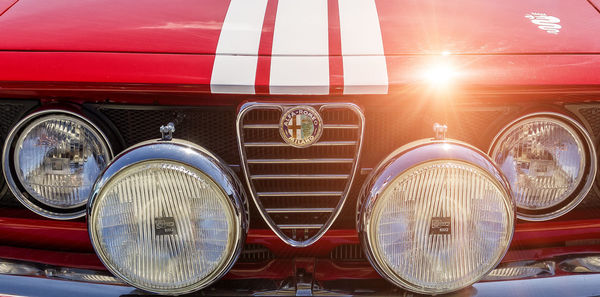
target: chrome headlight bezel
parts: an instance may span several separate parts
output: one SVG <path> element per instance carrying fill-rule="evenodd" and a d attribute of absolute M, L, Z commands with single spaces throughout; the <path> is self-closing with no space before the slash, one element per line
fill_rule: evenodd
<path fill-rule="evenodd" d="M 477 282 L 495 268 L 501 261 L 508 250 L 514 231 L 516 218 L 514 202 L 508 183 L 500 171 L 486 154 L 473 146 L 456 140 L 440 140 L 426 139 L 413 142 L 401 147 L 386 157 L 372 172 L 363 186 L 358 202 L 357 211 L 357 229 L 362 246 L 367 258 L 377 272 L 387 280 L 400 287 L 413 292 L 424 294 L 442 294 L 458 290 Z M 373 230 L 373 221 L 375 206 L 377 201 L 394 181 L 405 172 L 421 165 L 443 161 L 461 162 L 477 168 L 486 173 L 502 191 L 507 212 L 507 221 L 508 231 L 503 250 L 495 262 L 489 264 L 488 269 L 478 277 L 473 279 L 462 287 L 450 290 L 446 289 L 435 289 L 416 286 L 408 281 L 403 279 L 386 264 L 376 249 L 376 240 Z"/>
<path fill-rule="evenodd" d="M 83 111 L 68 107 L 53 108 L 40 109 L 29 114 L 12 127 L 6 139 L 3 147 L 2 160 L 3 172 L 7 186 L 19 202 L 27 208 L 37 214 L 49 218 L 59 220 L 67 220 L 79 218 L 85 216 L 87 201 L 74 207 L 67 207 L 63 208 L 50 206 L 36 199 L 27 189 L 22 183 L 21 178 L 16 171 L 18 167 L 15 163 L 16 154 L 15 147 L 18 140 L 26 129 L 37 120 L 55 115 L 59 115 L 67 118 L 71 118 L 87 126 L 103 147 L 107 151 L 108 162 L 114 156 L 112 147 L 108 136 L 91 117 L 87 116 Z"/>
<path fill-rule="evenodd" d="M 161 294 L 176 295 L 190 293 L 208 286 L 219 279 L 228 272 L 237 260 L 243 248 L 249 225 L 248 201 L 243 186 L 231 169 L 218 157 L 205 149 L 188 141 L 174 139 L 169 141 L 153 140 L 140 143 L 127 149 L 114 158 L 95 183 L 92 194 L 89 200 L 87 209 L 88 217 L 88 231 L 93 248 L 101 261 L 110 272 L 125 282 L 140 289 Z M 95 231 L 95 202 L 100 196 L 103 189 L 115 176 L 133 166 L 150 162 L 159 162 L 162 161 L 183 164 L 199 170 L 217 185 L 228 199 L 229 205 L 233 211 L 234 222 L 230 222 L 236 232 L 226 258 L 220 266 L 206 276 L 203 280 L 192 285 L 177 289 L 161 290 L 141 285 L 131 281 L 119 271 L 115 264 L 111 262 L 99 243 L 99 238 Z"/>
<path fill-rule="evenodd" d="M 546 208 L 533 209 L 523 208 L 515 204 L 518 218 L 529 221 L 544 221 L 553 219 L 562 216 L 575 208 L 587 195 L 592 188 L 597 172 L 597 158 L 596 149 L 591 137 L 585 128 L 577 121 L 573 118 L 564 114 L 555 112 L 533 112 L 521 116 L 504 126 L 496 135 L 493 139 L 488 150 L 488 154 L 493 161 L 497 152 L 498 145 L 503 138 L 516 126 L 524 122 L 536 119 L 545 120 L 557 125 L 571 133 L 575 132 L 576 142 L 582 146 L 584 162 L 584 168 L 581 177 L 578 181 L 578 185 L 573 189 L 569 195 L 560 202 L 550 207 Z"/>

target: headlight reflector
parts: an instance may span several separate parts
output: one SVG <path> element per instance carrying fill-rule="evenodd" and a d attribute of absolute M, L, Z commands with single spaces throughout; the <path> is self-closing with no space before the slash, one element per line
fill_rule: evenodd
<path fill-rule="evenodd" d="M 490 150 L 490 154 L 505 175 L 511 185 L 517 208 L 518 217 L 528 220 L 545 220 L 554 218 L 566 213 L 577 205 L 587 194 L 591 188 L 596 169 L 596 161 L 595 150 L 589 137 L 583 128 L 573 120 L 558 114 L 539 113 L 525 116 L 508 125 L 495 139 Z"/>
<path fill-rule="evenodd" d="M 124 281 L 143 290 L 164 294 L 184 294 L 207 286 L 227 272 L 238 256 L 243 243 L 245 220 L 238 183 L 231 174 L 204 154 L 194 149 L 169 142 L 158 142 L 131 149 L 118 157 L 107 169 L 97 182 L 88 209 L 88 220 L 90 237 L 97 254 L 109 270 Z M 224 183 L 228 178 L 230 183 Z"/>
<path fill-rule="evenodd" d="M 85 205 L 96 177 L 103 170 L 110 160 L 110 155 L 107 145 L 99 134 L 88 124 L 79 119 L 64 115 L 52 115 L 37 119 L 27 126 L 17 141 L 14 158 L 17 176 L 22 184 L 33 198 L 51 207 L 64 208 L 71 208 Z"/>
<path fill-rule="evenodd" d="M 95 179 L 106 166 L 112 157 L 112 152 L 107 139 L 97 127 L 79 114 L 63 110 L 47 110 L 29 115 L 15 126 L 6 142 L 3 155 L 4 163 L 4 171 L 11 189 L 19 201 L 33 211 L 43 216 L 59 219 L 70 219 L 85 215 L 85 207 Z"/>
<path fill-rule="evenodd" d="M 468 286 L 483 277 L 498 264 L 508 249 L 514 229 L 514 212 L 512 199 L 508 187 L 495 167 L 483 154 L 461 144 L 434 142 L 401 154 L 387 165 L 380 167 L 371 182 L 365 189 L 359 220 L 359 231 L 369 259 L 375 268 L 387 279 L 404 288 L 417 293 L 434 294 L 448 293 Z"/>

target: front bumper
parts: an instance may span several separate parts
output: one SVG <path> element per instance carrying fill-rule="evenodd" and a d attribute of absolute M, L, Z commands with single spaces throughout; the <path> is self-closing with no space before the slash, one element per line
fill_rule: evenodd
<path fill-rule="evenodd" d="M 600 274 L 582 274 L 533 279 L 487 282 L 477 283 L 473 286 L 445 296 L 592 296 L 600 296 Z M 0 275 L 0 296 L 42 296 L 46 297 L 59 296 L 87 296 L 91 297 L 100 296 L 120 296 L 143 295 L 149 294 L 128 286 L 99 284 L 34 277 L 7 275 Z M 359 289 L 350 289 L 328 290 L 315 288 L 311 291 L 297 291 L 290 288 L 282 288 L 274 290 L 264 289 L 264 282 L 260 280 L 244 281 L 233 281 L 223 280 L 218 283 L 218 287 L 197 292 L 192 296 L 414 296 L 414 294 L 397 289 L 381 281 L 364 282 L 372 284 Z"/>
<path fill-rule="evenodd" d="M 359 273 L 361 264 L 355 264 L 349 275 L 341 273 L 344 268 L 329 260 L 310 258 L 297 258 L 293 259 L 277 259 L 265 264 L 265 267 L 289 268 L 296 273 L 285 278 L 265 277 L 264 271 L 257 269 L 254 277 L 246 271 L 244 275 L 231 274 L 206 289 L 196 292 L 189 296 L 415 296 L 417 295 L 398 288 L 365 269 L 363 274 Z M 584 249 L 560 249 L 536 250 L 538 255 L 546 255 L 546 259 L 526 260 L 521 259 L 501 264 L 498 269 L 509 267 L 540 267 L 540 263 L 547 264 L 548 270 L 542 269 L 531 274 L 532 269 L 526 269 L 514 274 L 503 272 L 496 273 L 495 281 L 483 280 L 465 289 L 443 296 L 600 296 L 600 258 L 599 247 L 588 247 Z M 54 266 L 40 263 L 0 259 L 0 296 L 120 296 L 153 295 L 122 283 L 104 271 Z M 534 255 L 529 252 L 524 251 L 524 255 Z M 234 268 L 238 272 L 244 269 Z"/>

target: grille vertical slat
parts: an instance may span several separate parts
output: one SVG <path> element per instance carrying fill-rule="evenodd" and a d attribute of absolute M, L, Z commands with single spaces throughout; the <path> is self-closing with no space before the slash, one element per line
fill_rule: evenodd
<path fill-rule="evenodd" d="M 364 121 L 361 110 L 352 104 L 310 104 L 321 114 L 324 131 L 320 141 L 307 148 L 297 148 L 286 144 L 278 133 L 280 118 L 286 110 L 295 106 L 288 104 L 267 104 L 257 103 L 244 106 L 238 116 L 238 132 L 239 146 L 247 182 L 260 213 L 277 235 L 290 245 L 297 246 L 307 246 L 317 240 L 331 225 L 339 213 L 349 191 L 357 166 L 362 140 Z M 313 200 L 318 198 L 318 204 Z"/>
<path fill-rule="evenodd" d="M 242 127 L 245 129 L 277 129 L 280 127 L 276 124 L 247 124 Z M 344 124 L 325 124 L 324 127 L 326 129 L 358 129 L 360 125 Z"/>

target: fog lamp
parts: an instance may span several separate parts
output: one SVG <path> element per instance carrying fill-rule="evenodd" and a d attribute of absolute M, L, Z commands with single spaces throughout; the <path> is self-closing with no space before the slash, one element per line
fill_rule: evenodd
<path fill-rule="evenodd" d="M 97 254 L 109 270 L 124 281 L 143 290 L 164 294 L 183 294 L 206 287 L 226 273 L 238 257 L 246 234 L 247 222 L 246 201 L 236 176 L 214 156 L 205 150 L 190 143 L 175 140 L 167 142 L 156 141 L 137 145 L 116 157 L 96 183 L 88 209 L 88 218 L 90 237 Z"/>
<path fill-rule="evenodd" d="M 11 132 L 5 144 L 3 153 L 4 171 L 9 187 L 19 201 L 33 211 L 43 216 L 58 219 L 69 219 L 83 216 L 85 212 L 85 206 L 95 180 L 111 159 L 112 153 L 106 137 L 93 123 L 81 115 L 66 110 L 45 110 L 33 114 L 20 121 Z"/>
<path fill-rule="evenodd" d="M 375 170 L 360 199 L 358 228 L 363 246 L 371 263 L 380 274 L 398 286 L 417 293 L 438 294 L 451 292 L 465 287 L 482 278 L 498 264 L 508 249 L 514 230 L 514 212 L 512 198 L 507 184 L 499 171 L 485 154 L 466 144 L 452 141 L 424 141 L 411 144 L 395 152 Z"/>
<path fill-rule="evenodd" d="M 579 204 L 587 194 L 591 188 L 596 171 L 596 156 L 593 143 L 583 127 L 573 120 L 563 115 L 552 113 L 535 113 L 520 118 L 505 127 L 496 137 L 490 149 L 490 155 L 498 165 L 510 183 L 517 208 L 518 217 L 527 220 L 547 220 L 563 215 Z"/>

